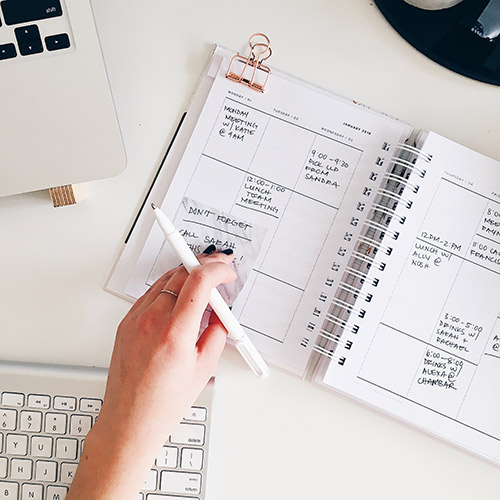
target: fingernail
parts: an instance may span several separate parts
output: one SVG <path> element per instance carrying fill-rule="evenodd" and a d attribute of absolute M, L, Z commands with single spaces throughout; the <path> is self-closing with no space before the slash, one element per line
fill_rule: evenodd
<path fill-rule="evenodd" d="M 210 255 L 214 253 L 216 249 L 215 245 L 211 244 L 203 251 L 203 254 Z"/>
<path fill-rule="evenodd" d="M 221 253 L 228 255 L 232 255 L 233 254 L 233 250 L 229 248 L 227 249 L 226 249 L 220 252 Z"/>

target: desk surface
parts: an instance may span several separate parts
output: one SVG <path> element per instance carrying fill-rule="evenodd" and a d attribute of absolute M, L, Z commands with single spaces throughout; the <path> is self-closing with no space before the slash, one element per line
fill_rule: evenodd
<path fill-rule="evenodd" d="M 121 176 L 87 184 L 87 200 L 77 206 L 53 209 L 46 191 L 0 199 L 1 234 L 0 265 L 2 307 L 0 355 L 1 359 L 107 366 L 117 325 L 130 305 L 103 291 L 103 286 L 159 162 L 215 42 L 235 50 L 245 50 L 247 36 L 259 30 L 269 35 L 274 51 L 270 65 L 426 129 L 430 129 L 500 160 L 500 89 L 459 76 L 431 62 L 401 39 L 390 27 L 370 0 L 310 0 L 231 2 L 220 0 L 190 2 L 94 0 L 95 14 L 128 157 L 128 167 Z M 211 498 L 224 499 L 396 499 L 497 499 L 500 491 L 500 473 L 495 467 L 409 427 L 276 369 L 265 383 L 255 379 L 234 351 L 226 350 L 219 367 L 211 457 L 210 486 Z"/>

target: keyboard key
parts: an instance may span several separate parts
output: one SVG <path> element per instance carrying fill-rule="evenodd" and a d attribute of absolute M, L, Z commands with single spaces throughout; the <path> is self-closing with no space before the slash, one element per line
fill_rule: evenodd
<path fill-rule="evenodd" d="M 75 460 L 77 456 L 78 442 L 76 439 L 58 438 L 56 442 L 56 458 L 62 459 L 66 459 Z"/>
<path fill-rule="evenodd" d="M 23 407 L 24 405 L 24 394 L 8 392 L 3 392 L 2 395 L 1 402 L 2 406 L 19 407 Z"/>
<path fill-rule="evenodd" d="M 52 434 L 66 434 L 67 414 L 52 413 L 47 413 L 45 416 L 45 432 Z"/>
<path fill-rule="evenodd" d="M 52 445 L 53 441 L 51 437 L 41 436 L 33 436 L 31 440 L 31 455 L 36 457 L 45 458 L 50 458 L 52 455 Z"/>
<path fill-rule="evenodd" d="M 13 58 L 17 56 L 16 46 L 12 43 L 6 43 L 8 44 L 4 44 L 0 45 L 0 60 L 3 60 Z"/>
<path fill-rule="evenodd" d="M 156 470 L 150 470 L 147 478 L 142 489 L 149 490 L 153 491 L 156 490 L 157 485 L 158 473 Z"/>
<path fill-rule="evenodd" d="M 43 500 L 43 486 L 41 485 L 25 483 L 22 487 L 22 493 L 21 500 Z"/>
<path fill-rule="evenodd" d="M 61 33 L 63 34 L 54 35 L 46 37 L 45 40 L 46 47 L 48 51 L 52 51 L 65 49 L 70 47 L 70 41 L 69 36 L 65 33 Z"/>
<path fill-rule="evenodd" d="M 74 463 L 63 463 L 61 466 L 61 482 L 67 484 L 71 484 L 74 478 L 78 464 Z"/>
<path fill-rule="evenodd" d="M 161 478 L 160 490 L 164 492 L 175 494 L 199 494 L 201 491 L 201 474 L 197 473 L 188 473 L 172 471 L 162 471 Z"/>
<path fill-rule="evenodd" d="M 15 434 L 8 434 L 6 438 L 6 453 L 12 455 L 25 456 L 27 455 L 28 447 L 28 436 Z"/>
<path fill-rule="evenodd" d="M 20 416 L 20 430 L 26 432 L 40 432 L 42 425 L 42 413 L 38 412 L 30 411 L 21 411 Z"/>
<path fill-rule="evenodd" d="M 18 496 L 18 492 L 19 488 L 18 483 L 8 482 L 4 481 L 0 481 L 0 491 L 2 495 L 1 499 L 2 498 L 8 500 L 17 500 Z"/>
<path fill-rule="evenodd" d="M 3 479 L 7 477 L 7 470 L 8 462 L 7 458 L 3 457 L 0 457 L 0 478 Z"/>
<path fill-rule="evenodd" d="M 20 53 L 23 56 L 35 54 L 43 52 L 43 47 L 38 26 L 34 25 L 31 25 L 18 28 L 14 30 L 18 44 Z"/>
<path fill-rule="evenodd" d="M 46 500 L 64 500 L 66 497 L 68 492 L 68 488 L 59 486 L 48 486 L 47 489 Z"/>
<path fill-rule="evenodd" d="M 207 415 L 207 410 L 206 408 L 196 407 L 192 407 L 184 417 L 184 420 L 193 421 L 199 421 L 201 422 L 206 421 Z"/>
<path fill-rule="evenodd" d="M 3 434 L 0 433 L 0 454 L 3 450 Z"/>
<path fill-rule="evenodd" d="M 12 410 L 6 409 L 4 410 L 0 410 L 0 430 L 15 430 L 17 422 L 17 410 Z"/>
<path fill-rule="evenodd" d="M 20 24 L 49 18 L 57 17 L 62 15 L 62 8 L 59 0 L 24 0 L 21 2 L 18 0 L 6 0 L 1 2 L 1 5 L 4 16 L 5 22 L 8 25 Z"/>
<path fill-rule="evenodd" d="M 200 446 L 204 444 L 205 440 L 205 426 L 200 424 L 193 424 L 181 423 L 173 432 L 170 438 L 171 443 L 176 444 L 187 444 L 196 445 Z"/>
<path fill-rule="evenodd" d="M 176 496 L 166 495 L 155 493 L 151 493 L 153 494 L 148 494 L 146 500 L 198 500 L 200 499 L 194 497 L 188 496 L 190 497 L 182 496 L 183 497 Z"/>
<path fill-rule="evenodd" d="M 161 451 L 159 455 L 156 460 L 156 466 L 163 467 L 174 468 L 177 466 L 178 450 L 176 447 L 163 446 Z"/>
<path fill-rule="evenodd" d="M 201 470 L 203 467 L 203 450 L 199 449 L 183 448 L 181 454 L 181 468 L 191 470 Z"/>
<path fill-rule="evenodd" d="M 102 400 L 98 399 L 82 398 L 80 401 L 80 411 L 85 412 L 93 413 L 97 413 L 100 411 L 102 404 Z"/>
<path fill-rule="evenodd" d="M 31 480 L 32 476 L 32 472 L 33 464 L 31 460 L 27 459 L 12 459 L 11 464 L 11 471 L 10 478 L 18 480 Z"/>
<path fill-rule="evenodd" d="M 57 462 L 47 461 L 37 461 L 35 467 L 35 479 L 38 481 L 52 482 L 56 481 L 57 471 Z"/>
<path fill-rule="evenodd" d="M 54 399 L 53 404 L 53 408 L 56 410 L 68 411 L 72 411 L 76 410 L 77 402 L 76 398 L 72 397 L 67 397 L 55 396 Z"/>
<path fill-rule="evenodd" d="M 92 426 L 92 416 L 76 415 L 72 415 L 70 419 L 70 434 L 74 436 L 86 436 Z"/>
<path fill-rule="evenodd" d="M 32 394 L 28 395 L 28 407 L 38 409 L 48 409 L 50 406 L 50 396 L 46 395 Z"/>

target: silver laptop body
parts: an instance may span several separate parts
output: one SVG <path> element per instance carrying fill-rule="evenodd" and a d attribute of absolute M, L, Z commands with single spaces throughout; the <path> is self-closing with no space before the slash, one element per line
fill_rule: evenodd
<path fill-rule="evenodd" d="M 0 94 L 1 98 L 0 117 L 0 196 L 8 195 L 113 176 L 123 170 L 126 162 L 124 150 L 91 8 L 90 0 L 5 0 L 0 2 Z"/>

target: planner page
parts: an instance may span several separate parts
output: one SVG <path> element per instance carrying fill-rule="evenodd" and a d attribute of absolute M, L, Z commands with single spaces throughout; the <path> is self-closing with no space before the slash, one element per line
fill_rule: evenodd
<path fill-rule="evenodd" d="M 233 249 L 238 266 L 251 261 L 251 268 L 232 310 L 259 349 L 270 362 L 303 374 L 317 334 L 310 329 L 311 318 L 320 313 L 320 289 L 328 277 L 331 251 L 338 251 L 340 240 L 347 249 L 358 228 L 352 225 L 352 235 L 338 234 L 335 228 L 337 221 L 362 217 L 361 198 L 365 205 L 370 202 L 397 144 L 409 135 L 411 129 L 408 125 L 273 71 L 263 94 L 224 77 L 231 58 L 216 57 L 210 67 L 215 80 L 161 208 L 172 219 L 196 253 L 212 243 L 220 250 Z M 138 297 L 175 261 L 161 231 L 154 225 L 131 275 L 126 291 L 129 296 Z M 186 199 L 203 207 L 204 212 L 186 209 Z"/>
<path fill-rule="evenodd" d="M 322 382 L 500 464 L 500 400 L 498 388 L 500 373 L 500 163 L 431 133 L 424 144 L 424 151 L 432 156 L 430 163 L 417 162 L 426 172 L 424 179 L 412 176 L 411 181 L 421 184 L 410 209 L 400 208 L 407 217 L 399 238 L 391 243 L 392 255 L 380 255 L 377 259 L 386 263 L 384 270 L 375 265 L 370 276 L 378 279 L 377 286 L 367 285 L 373 295 L 372 303 L 366 306 L 366 316 L 356 320 L 359 324 L 358 334 L 351 336 L 352 346 L 343 366 L 331 362 Z M 402 225 L 394 218 L 389 229 Z"/>

